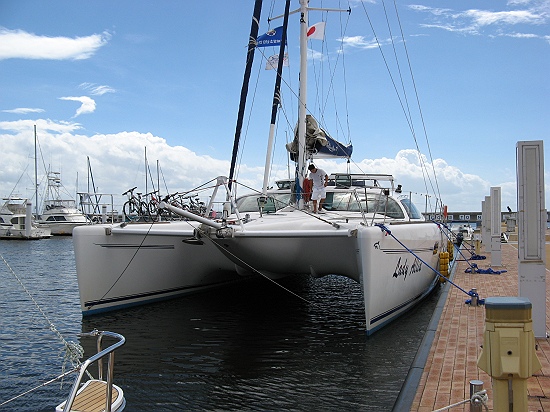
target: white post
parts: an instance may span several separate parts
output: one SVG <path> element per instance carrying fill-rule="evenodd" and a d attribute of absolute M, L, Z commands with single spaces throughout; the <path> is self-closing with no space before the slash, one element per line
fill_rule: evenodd
<path fill-rule="evenodd" d="M 485 196 L 485 200 L 483 204 L 484 208 L 482 211 L 482 241 L 484 246 L 485 252 L 490 252 L 491 248 L 491 200 L 490 196 Z"/>
<path fill-rule="evenodd" d="M 26 238 L 30 238 L 31 236 L 32 222 L 32 203 L 29 201 L 27 201 L 26 206 L 25 227 L 25 236 Z"/>
<path fill-rule="evenodd" d="M 501 187 L 491 187 L 491 225 L 491 266 L 502 266 L 501 240 Z"/>
<path fill-rule="evenodd" d="M 528 298 L 533 304 L 532 314 L 535 337 L 546 338 L 546 267 L 545 232 L 547 215 L 545 207 L 543 141 L 519 141 L 516 146 L 517 163 L 518 243 L 518 264 L 519 296 Z"/>

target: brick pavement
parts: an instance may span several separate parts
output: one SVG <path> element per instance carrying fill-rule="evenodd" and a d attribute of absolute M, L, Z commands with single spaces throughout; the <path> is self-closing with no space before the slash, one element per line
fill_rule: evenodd
<path fill-rule="evenodd" d="M 468 307 L 464 302 L 468 297 L 461 291 L 451 286 L 448 295 L 416 394 L 410 411 L 419 412 L 430 412 L 469 398 L 469 380 L 477 379 L 484 382 L 484 388 L 488 390 L 488 409 L 493 411 L 491 378 L 487 374 L 476 366 L 483 342 L 483 334 L 485 327 L 485 307 Z M 502 267 L 493 267 L 494 270 L 505 269 L 506 273 L 498 274 L 468 274 L 464 272 L 468 265 L 466 261 L 459 261 L 453 281 L 467 291 L 476 288 L 481 298 L 500 296 L 518 296 L 518 269 L 517 244 L 502 244 Z M 543 369 L 528 380 L 528 395 L 529 411 L 550 411 L 550 339 L 537 339 L 538 350 L 536 352 Z M 476 262 L 480 268 L 488 268 L 490 264 L 490 253 L 482 253 L 488 259 Z M 550 305 L 549 296 L 550 281 L 547 281 L 547 305 L 546 318 L 549 326 Z M 470 410 L 469 403 L 451 408 L 452 412 Z M 547 252 L 549 248 L 548 242 L 546 246 Z M 547 259 L 547 275 L 549 263 Z"/>

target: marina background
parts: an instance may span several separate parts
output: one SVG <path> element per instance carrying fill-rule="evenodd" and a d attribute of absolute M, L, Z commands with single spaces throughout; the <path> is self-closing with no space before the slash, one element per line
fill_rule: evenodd
<path fill-rule="evenodd" d="M 301 277 L 285 280 L 282 285 L 308 301 L 301 300 L 269 281 L 260 278 L 210 292 L 83 319 L 80 312 L 72 240 L 66 237 L 56 237 L 32 242 L 4 241 L 0 244 L 1 255 L 26 286 L 50 320 L 67 340 L 76 340 L 76 334 L 94 329 L 115 331 L 125 336 L 128 342 L 117 353 L 115 361 L 115 382 L 124 390 L 129 410 L 274 410 L 344 409 L 362 411 L 391 411 L 427 327 L 438 298 L 437 292 L 412 311 L 367 339 L 364 330 L 364 314 L 360 286 L 348 279 L 331 276 L 319 279 Z M 0 400 L 4 401 L 61 374 L 62 345 L 4 262 L 0 271 Z M 51 411 L 67 396 L 72 379 L 67 378 L 62 389 L 58 382 L 40 389 L 13 402 L 0 410 Z M 82 341 L 87 357 L 95 351 L 95 339 L 86 339 Z"/>
<path fill-rule="evenodd" d="M 145 173 L 143 152 L 146 146 L 151 164 L 159 160 L 169 191 L 189 190 L 211 176 L 228 174 L 253 3 L 245 2 L 238 6 L 226 1 L 158 3 L 101 0 L 89 4 L 61 1 L 50 4 L 35 0 L 3 0 L 0 9 L 0 90 L 0 149 L 9 163 L 0 170 L 0 196 L 8 195 L 22 176 L 18 192 L 34 187 L 26 177 L 32 167 L 33 127 L 36 123 L 45 162 L 61 173 L 64 183 L 73 192 L 86 190 L 86 155 L 90 158 L 99 192 L 119 194 L 136 185 L 144 190 Z M 397 2 L 434 161 L 426 166 L 436 170 L 443 201 L 456 210 L 477 210 L 492 186 L 502 186 L 502 204 L 515 210 L 515 145 L 518 140 L 546 140 L 550 125 L 549 105 L 550 40 L 548 0 L 465 2 L 425 0 L 420 2 Z M 342 45 L 346 52 L 350 127 L 355 159 L 366 173 L 392 173 L 405 190 L 422 191 L 422 174 L 415 147 L 372 32 L 364 17 L 367 9 L 383 51 L 390 57 L 391 43 L 382 2 L 333 2 L 330 7 L 353 8 L 344 40 L 334 35 L 326 39 L 326 53 L 318 58 L 334 58 Z M 239 179 L 252 187 L 260 187 L 274 80 L 273 71 L 264 71 L 265 61 L 258 55 L 253 76 L 261 76 L 256 102 L 267 110 L 256 113 L 250 124 Z M 283 149 L 275 152 L 272 181 L 287 177 L 287 153 Z M 290 68 L 293 74 L 297 71 L 297 32 L 289 33 Z M 330 173 L 343 172 L 346 165 L 323 160 L 318 166 Z M 268 31 L 269 2 L 264 1 L 260 31 Z M 328 17 L 327 28 L 340 27 L 340 17 Z M 546 173 L 546 204 L 550 204 L 549 177 Z M 423 153 L 428 154 L 423 137 L 418 139 Z M 313 23 L 324 17 L 312 14 Z"/>

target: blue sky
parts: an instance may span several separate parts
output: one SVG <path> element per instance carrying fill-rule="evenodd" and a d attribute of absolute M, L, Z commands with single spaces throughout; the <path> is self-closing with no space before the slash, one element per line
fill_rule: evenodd
<path fill-rule="evenodd" d="M 0 171 L 0 195 L 28 194 L 34 171 L 33 128 L 36 124 L 41 153 L 41 166 L 61 172 L 64 184 L 71 192 L 86 190 L 88 158 L 100 192 L 119 194 L 133 186 L 145 187 L 144 151 L 153 169 L 159 164 L 169 192 L 191 188 L 218 175 L 228 174 L 254 1 L 67 1 L 0 0 L 0 149 L 3 153 Z M 403 1 L 324 1 L 312 6 L 352 9 L 351 15 L 335 13 L 311 13 L 309 24 L 327 20 L 325 41 L 310 40 L 310 82 L 321 70 L 322 64 L 345 64 L 346 85 L 335 85 L 338 100 L 345 95 L 347 111 L 338 112 L 340 120 L 346 119 L 340 131 L 330 130 L 331 121 L 327 119 L 327 131 L 354 144 L 354 161 L 364 172 L 393 173 L 406 190 L 426 192 L 413 138 L 386 68 L 387 63 L 400 90 L 401 86 L 393 51 L 397 50 L 418 143 L 430 170 L 435 170 L 441 197 L 451 210 L 479 210 L 492 185 L 502 187 L 502 208 L 516 205 L 516 142 L 522 140 L 546 140 L 545 157 L 548 164 L 550 120 L 550 1 Z M 263 57 L 278 52 L 267 48 L 256 53 L 248 103 L 238 179 L 251 187 L 261 188 L 274 80 L 273 71 L 265 71 Z M 279 128 L 271 181 L 288 175 L 283 126 Z M 297 85 L 297 28 L 289 29 L 288 48 L 291 66 L 285 69 L 287 82 Z M 283 12 L 284 1 L 264 1 L 259 33 L 281 24 L 266 18 Z M 280 122 L 294 125 L 297 107 L 283 85 L 289 104 Z M 318 164 L 328 172 L 345 171 L 342 161 L 318 160 Z M 550 190 L 547 164 L 545 170 L 547 209 Z M 316 95 L 310 91 L 309 106 L 314 109 Z M 415 80 L 410 81 L 407 53 Z M 382 58 L 375 39 L 380 43 L 386 62 Z M 422 118 L 416 106 L 419 100 Z"/>

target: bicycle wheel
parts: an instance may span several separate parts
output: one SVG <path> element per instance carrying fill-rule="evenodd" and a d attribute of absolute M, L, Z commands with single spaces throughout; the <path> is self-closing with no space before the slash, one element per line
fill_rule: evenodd
<path fill-rule="evenodd" d="M 152 201 L 150 201 L 147 206 L 147 209 L 150 217 L 153 222 L 160 220 L 161 212 L 161 210 L 157 208 L 157 203 Z"/>
<path fill-rule="evenodd" d="M 126 221 L 134 221 L 138 220 L 140 216 L 138 208 L 136 204 L 133 200 L 129 200 L 123 204 L 123 213 Z"/>
<path fill-rule="evenodd" d="M 139 208 L 138 212 L 142 221 L 151 221 L 152 219 L 149 210 L 148 204 L 142 201 L 139 204 Z"/>

